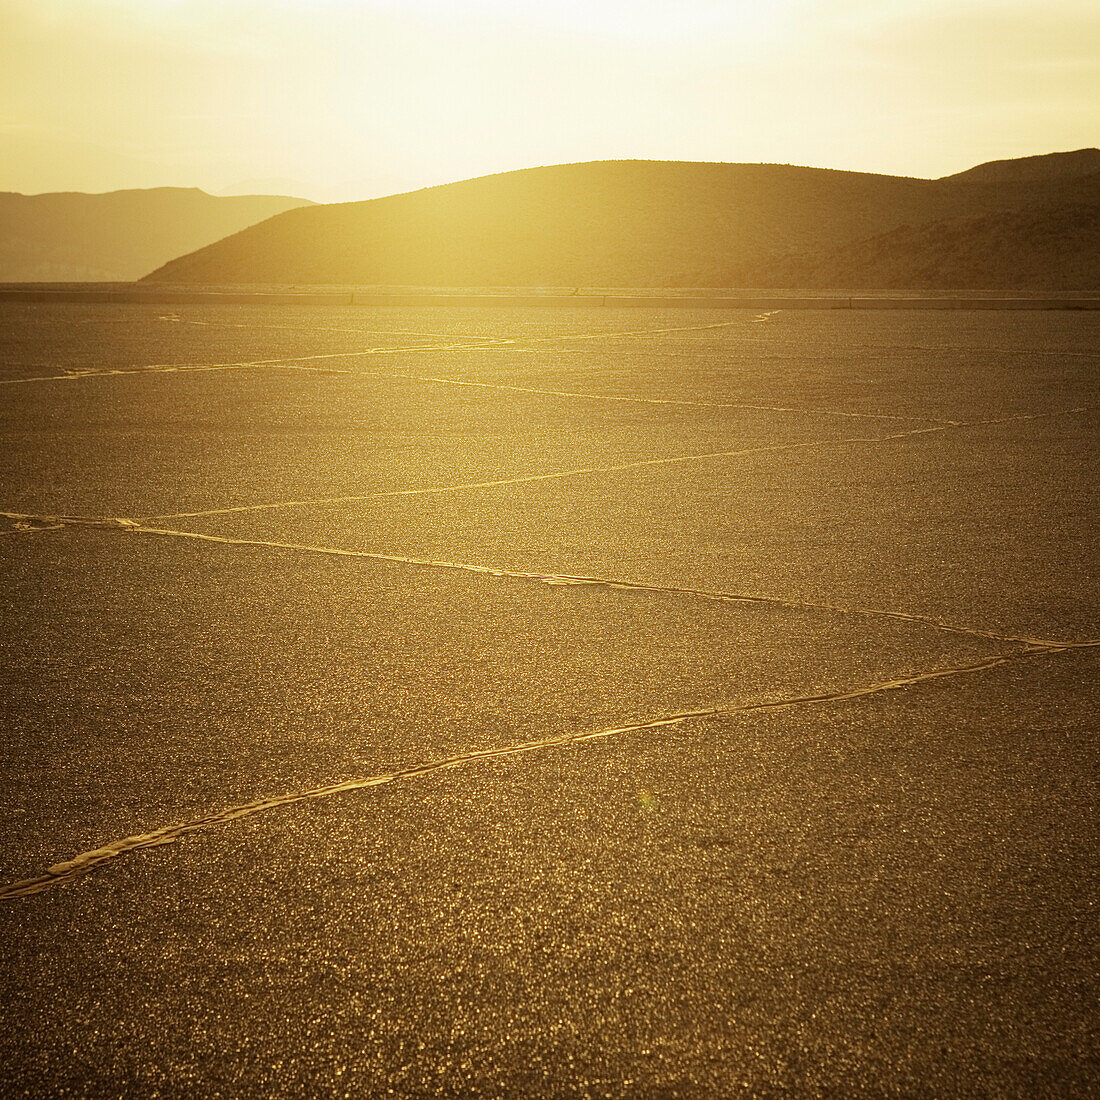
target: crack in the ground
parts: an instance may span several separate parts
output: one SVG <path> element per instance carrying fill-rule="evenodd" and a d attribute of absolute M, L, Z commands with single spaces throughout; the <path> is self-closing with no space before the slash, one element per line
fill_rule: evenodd
<path fill-rule="evenodd" d="M 616 395 L 521 386 L 445 377 L 402 375 L 390 376 L 409 381 L 528 394 L 625 403 L 773 412 L 832 416 L 844 418 L 939 423 L 955 427 L 960 422 L 943 418 L 911 416 L 881 413 L 866 413 L 818 407 L 788 406 L 665 398 L 655 398 L 632 395 Z"/>
<path fill-rule="evenodd" d="M 874 618 L 885 618 L 928 627 L 937 631 L 1035 647 L 1064 649 L 1093 647 L 1098 642 L 1047 639 L 1006 633 L 954 623 L 937 617 L 890 609 L 853 607 L 821 601 L 798 600 L 780 596 L 646 583 L 621 578 L 515 570 L 472 563 L 302 543 L 244 538 L 152 526 L 125 517 L 103 518 L 69 516 L 34 516 L 11 512 L 0 512 L 0 516 L 14 520 L 25 531 L 57 530 L 72 526 L 198 541 L 233 547 L 285 550 L 331 557 L 346 558 L 466 573 L 511 580 L 531 581 L 560 587 L 595 587 L 644 594 L 693 598 L 712 602 L 750 604 L 783 607 L 789 609 Z"/>
<path fill-rule="evenodd" d="M 201 372 L 265 368 L 294 369 L 353 375 L 359 373 L 351 369 L 312 365 L 322 361 L 421 351 L 446 351 L 489 346 L 483 343 L 465 344 L 449 345 L 422 345 L 402 347 L 375 347 L 350 351 L 315 354 L 295 357 L 248 360 L 208 364 L 151 364 L 127 368 L 75 368 L 60 374 L 45 376 L 31 376 L 0 379 L 0 384 L 8 385 L 44 381 L 72 381 L 109 376 Z"/>
<path fill-rule="evenodd" d="M 1028 656 L 1065 651 L 1062 645 L 1032 646 L 1016 654 L 992 656 L 969 664 L 930 670 L 904 677 L 832 691 L 745 704 L 725 704 L 662 715 L 634 723 L 555 736 L 492 749 L 464 753 L 386 773 L 341 781 L 230 807 L 183 823 L 170 825 L 122 839 L 54 864 L 44 873 L 0 887 L 0 900 L 26 897 L 75 881 L 106 863 L 128 853 L 167 844 L 192 833 L 277 808 L 406 779 L 417 778 L 472 763 L 515 756 L 627 734 L 683 724 L 692 720 L 846 701 L 953 676 L 982 672 Z"/>
<path fill-rule="evenodd" d="M 630 470 L 716 459 L 725 459 L 823 447 L 884 443 L 913 436 L 1077 414 L 1094 410 L 1090 405 L 1033 414 L 1019 414 L 1000 418 L 969 421 L 951 421 L 873 437 L 851 437 L 816 439 L 756 447 L 645 459 L 619 464 L 575 468 L 504 478 L 429 487 L 379 491 L 369 493 L 295 499 L 175 513 L 157 514 L 143 518 L 156 520 L 192 518 L 265 511 L 287 508 L 355 503 L 384 498 L 430 495 L 523 484 L 597 474 L 626 472 Z"/>
<path fill-rule="evenodd" d="M 682 596 L 724 602 L 754 603 L 842 614 L 888 618 L 927 626 L 937 630 L 1032 646 L 1054 646 L 1064 648 L 1095 643 L 1054 641 L 955 624 L 935 617 L 888 609 L 846 607 L 822 601 L 799 601 L 781 597 L 672 586 L 653 585 L 627 579 L 514 570 L 460 562 L 300 543 L 231 537 L 150 525 L 148 521 L 261 511 L 281 507 L 353 502 L 386 497 L 409 496 L 522 483 L 585 473 L 606 472 L 710 458 L 739 456 L 818 446 L 878 442 L 959 428 L 1043 418 L 1086 411 L 1085 408 L 920 428 L 878 437 L 814 441 L 692 456 L 678 456 L 619 465 L 452 486 L 402 490 L 336 498 L 320 498 L 140 518 L 68 516 L 0 511 L 0 516 L 12 521 L 15 529 L 10 534 L 74 527 L 86 527 L 195 540 L 232 546 L 270 548 L 466 572 L 488 576 L 535 581 L 555 585 L 591 585 L 619 590 Z"/>
<path fill-rule="evenodd" d="M 929 627 L 939 631 L 1031 646 L 1067 648 L 1096 645 L 1093 641 L 1075 642 L 1006 634 L 981 628 L 955 624 L 930 616 L 888 609 L 854 608 L 823 602 L 806 601 L 756 594 L 731 593 L 715 590 L 649 584 L 616 578 L 523 571 L 453 561 L 285 542 L 246 539 L 133 524 L 125 529 L 141 534 L 193 539 L 237 546 L 293 550 L 330 556 L 358 558 L 382 562 L 465 572 L 505 579 L 528 580 L 556 586 L 609 588 L 613 590 L 673 596 L 685 596 L 715 602 L 757 604 L 858 616 L 888 618 Z"/>
<path fill-rule="evenodd" d="M 653 329 L 507 338 L 478 338 L 446 345 L 437 344 L 393 347 L 381 347 L 280 358 L 270 358 L 210 364 L 150 364 L 126 368 L 74 368 L 56 375 L 15 377 L 0 379 L 0 386 L 50 381 L 68 381 L 111 376 L 251 369 L 270 367 L 310 370 L 323 370 L 329 373 L 355 374 L 359 372 L 337 368 L 319 368 L 305 364 L 336 359 L 350 359 L 368 356 L 428 351 L 432 352 L 502 348 L 513 350 L 533 350 L 519 346 L 525 344 L 541 344 L 554 341 L 577 341 L 654 336 L 674 333 L 715 329 L 733 326 L 743 322 L 736 320 L 709 324 Z"/>
<path fill-rule="evenodd" d="M 0 517 L 13 521 L 14 530 L 6 533 L 27 533 L 41 531 L 56 530 L 69 527 L 81 527 L 114 530 L 133 530 L 142 526 L 135 520 L 123 517 L 91 517 L 75 515 L 22 513 L 11 511 L 0 511 Z"/>
<path fill-rule="evenodd" d="M 2 512 L 16 527 L 11 533 L 81 527 L 196 540 L 245 547 L 265 547 L 452 570 L 559 585 L 594 585 L 620 590 L 891 618 L 950 632 L 1023 646 L 1015 652 L 992 655 L 981 660 L 854 687 L 752 703 L 731 703 L 661 715 L 635 723 L 578 732 L 447 757 L 382 774 L 346 780 L 233 806 L 185 822 L 130 836 L 53 865 L 43 874 L 0 887 L 0 898 L 25 897 L 74 881 L 121 855 L 172 842 L 191 833 L 279 807 L 430 774 L 476 762 L 505 758 L 631 733 L 676 726 L 698 719 L 841 702 L 948 677 L 983 672 L 1029 656 L 1100 646 L 1100 641 L 1060 642 L 1004 634 L 901 611 L 845 608 L 837 605 L 698 589 L 650 585 L 618 579 L 515 571 L 462 563 L 293 543 L 235 538 L 148 526 L 139 520 L 123 517 L 55 516 Z M 294 501 L 148 517 L 154 519 L 180 518 L 457 491 L 671 464 L 828 446 L 881 443 L 910 436 L 1086 412 L 1090 407 L 975 421 L 938 421 L 933 425 L 871 438 L 826 439 L 649 460 L 456 485 Z M 588 333 L 509 339 L 487 339 L 447 346 L 383 347 L 296 357 L 217 364 L 150 365 L 134 368 L 71 371 L 55 376 L 1 379 L 0 384 L 75 379 L 110 375 L 271 367 L 334 369 L 305 365 L 340 358 L 407 352 L 478 349 L 528 351 L 531 344 L 638 337 L 730 327 L 745 323 L 740 319 L 711 324 L 619 332 Z M 418 381 L 590 399 L 821 414 L 874 419 L 923 419 L 830 410 L 666 400 L 533 389 L 444 378 L 423 378 Z"/>
<path fill-rule="evenodd" d="M 358 335 L 409 335 L 459 341 L 471 341 L 483 338 L 467 334 L 428 332 L 416 330 L 394 329 L 374 329 L 354 326 L 302 325 L 278 325 L 212 320 L 185 319 L 176 315 L 160 315 L 157 319 L 163 322 L 207 327 L 240 328 L 253 332 L 259 330 L 268 331 L 313 332 L 346 332 Z"/>

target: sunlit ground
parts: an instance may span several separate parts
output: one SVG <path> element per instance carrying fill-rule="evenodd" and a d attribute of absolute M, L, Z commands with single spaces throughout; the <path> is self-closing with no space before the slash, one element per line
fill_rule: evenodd
<path fill-rule="evenodd" d="M 738 1094 L 1068 1095 L 1086 1092 L 1095 1074 L 1096 716 L 1100 316 L 1070 313 L 264 308 L 5 304 L 0 311 L 2 662 L 7 715 L 0 764 L 0 977 L 5 1005 L 0 1054 L 10 1095 L 477 1095 L 708 1096 Z"/>

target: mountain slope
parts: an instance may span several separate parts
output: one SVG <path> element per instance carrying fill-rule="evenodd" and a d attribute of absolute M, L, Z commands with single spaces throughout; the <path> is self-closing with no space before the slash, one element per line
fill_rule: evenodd
<path fill-rule="evenodd" d="M 1100 194 L 1088 199 L 1024 207 L 983 215 L 938 221 L 916 227 L 906 226 L 838 249 L 825 255 L 779 265 L 771 274 L 772 283 L 810 287 L 925 289 L 982 289 L 1066 291 L 1100 289 Z"/>
<path fill-rule="evenodd" d="M 304 204 L 306 200 L 275 196 L 214 197 L 196 189 L 161 188 L 110 192 L 103 194 L 57 193 L 28 196 L 14 193 L 0 193 L 0 282 L 37 281 L 129 281 L 182 252 L 194 250 L 283 211 Z"/>
<path fill-rule="evenodd" d="M 1005 183 L 1034 182 L 1085 176 L 1100 172 L 1100 149 L 1087 148 L 1071 151 L 987 162 L 945 178 L 958 182 Z"/>
<path fill-rule="evenodd" d="M 790 279 L 850 247 L 910 227 L 1003 214 L 1016 209 L 1086 202 L 1096 183 L 1073 172 L 1020 180 L 925 180 L 779 165 L 618 161 L 562 165 L 505 173 L 371 201 L 292 210 L 162 266 L 146 278 L 152 281 L 187 284 L 333 283 L 367 285 L 761 286 L 806 285 Z M 896 285 L 911 286 L 909 271 L 898 268 Z M 819 273 L 829 286 L 846 285 Z"/>

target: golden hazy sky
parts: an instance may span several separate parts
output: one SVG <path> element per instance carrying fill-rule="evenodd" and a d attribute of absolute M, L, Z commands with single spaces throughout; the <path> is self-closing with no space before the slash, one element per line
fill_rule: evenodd
<path fill-rule="evenodd" d="M 1100 4 L 1090 0 L 371 0 L 0 0 L 0 190 L 94 190 L 169 184 L 219 191 L 244 182 L 322 199 L 363 197 L 529 165 L 618 157 L 795 163 L 922 176 L 942 175 L 984 160 L 1100 144 Z"/>

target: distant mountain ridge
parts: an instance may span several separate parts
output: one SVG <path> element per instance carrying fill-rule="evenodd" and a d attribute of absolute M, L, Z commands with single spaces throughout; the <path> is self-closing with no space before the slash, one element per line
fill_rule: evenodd
<path fill-rule="evenodd" d="M 1029 205 L 987 214 L 943 220 L 914 227 L 906 226 L 834 250 L 818 258 L 800 258 L 779 266 L 771 274 L 772 283 L 814 287 L 835 286 L 856 289 L 904 288 L 911 289 L 999 289 L 1007 291 L 1100 291 L 1100 193 L 1090 198 L 1047 204 Z"/>
<path fill-rule="evenodd" d="M 994 183 L 1017 182 L 1030 182 L 1086 176 L 1100 172 L 1100 148 L 1087 148 L 1073 151 L 986 162 L 964 171 L 944 178 L 956 181 Z"/>
<path fill-rule="evenodd" d="M 363 202 L 292 209 L 171 262 L 146 276 L 151 281 L 185 284 L 257 284 L 658 286 L 1000 289 L 1096 289 L 1100 149 L 988 163 L 944 179 L 928 180 L 782 165 L 639 161 L 591 162 L 526 169 Z"/>
<path fill-rule="evenodd" d="M 214 197 L 198 189 L 156 188 L 91 194 L 65 192 L 30 195 L 0 192 L 0 282 L 28 282 L 131 281 L 182 253 L 192 251 L 288 209 L 308 204 L 308 200 L 281 196 Z"/>

